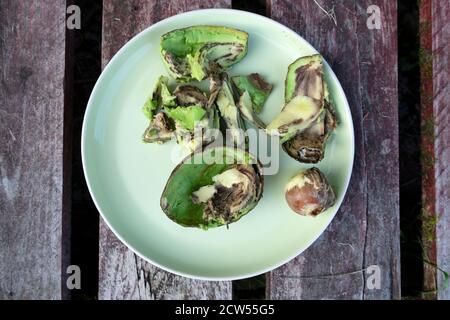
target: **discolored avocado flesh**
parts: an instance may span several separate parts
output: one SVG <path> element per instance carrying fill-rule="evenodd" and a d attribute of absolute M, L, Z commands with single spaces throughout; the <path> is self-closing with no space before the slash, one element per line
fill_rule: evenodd
<path fill-rule="evenodd" d="M 296 96 L 307 96 L 317 101 L 321 105 L 323 104 L 324 94 L 323 65 L 322 57 L 318 54 L 302 57 L 293 62 L 288 68 L 285 84 L 285 101 L 288 102 Z"/>
<path fill-rule="evenodd" d="M 253 125 L 254 126 L 261 129 L 265 129 L 267 127 L 266 126 L 262 120 L 255 114 L 252 101 L 250 95 L 248 91 L 244 91 L 242 95 L 241 95 L 237 104 L 238 107 L 243 118 Z"/>
<path fill-rule="evenodd" d="M 297 134 L 310 126 L 316 121 L 320 114 L 321 108 L 314 100 L 306 96 L 295 96 L 290 102 L 285 105 L 279 115 L 267 125 L 266 131 L 271 135 L 277 135 L 281 136 L 281 142 L 285 142 Z"/>
<path fill-rule="evenodd" d="M 155 116 L 148 127 L 146 129 L 143 135 L 143 141 L 147 143 L 163 143 L 172 139 L 174 135 L 174 125 L 172 121 L 166 116 L 166 114 L 160 111 Z"/>
<path fill-rule="evenodd" d="M 325 100 L 325 107 L 318 119 L 312 125 L 302 132 L 298 133 L 296 136 L 282 144 L 283 149 L 288 155 L 302 163 L 316 163 L 320 161 L 324 158 L 326 143 L 333 131 L 335 130 L 337 123 L 335 112 L 331 103 Z"/>
<path fill-rule="evenodd" d="M 213 74 L 217 74 L 238 62 L 247 54 L 248 33 L 232 28 L 217 26 L 193 26 L 175 30 L 165 34 L 161 38 L 160 49 L 163 60 L 170 74 L 176 79 L 183 81 L 189 81 L 193 79 L 200 81 Z"/>
<path fill-rule="evenodd" d="M 323 158 L 324 154 L 325 143 L 336 125 L 336 119 L 333 106 L 330 100 L 326 82 L 324 81 L 322 57 L 318 54 L 309 56 L 302 57 L 293 62 L 288 68 L 285 87 L 285 98 L 286 104 L 279 115 L 266 127 L 269 134 L 276 134 L 281 136 L 281 142 L 285 151 L 292 157 L 301 162 L 310 163 L 315 163 L 319 161 Z"/>
<path fill-rule="evenodd" d="M 227 147 L 207 148 L 193 153 L 174 169 L 161 196 L 161 208 L 171 220 L 183 226 L 206 229 L 223 225 L 227 225 L 238 220 L 256 206 L 263 193 L 263 178 L 260 165 L 254 157 L 243 150 Z"/>
<path fill-rule="evenodd" d="M 167 106 L 171 106 L 175 105 L 175 97 L 172 96 L 167 86 L 168 78 L 163 76 L 160 76 L 154 88 L 152 93 L 145 103 L 142 109 L 144 115 L 148 118 L 150 122 L 143 135 L 143 141 L 147 143 L 163 143 L 171 139 L 174 135 L 174 123 L 161 111 Z"/>
<path fill-rule="evenodd" d="M 271 91 L 273 86 L 267 82 L 257 73 L 253 73 L 246 76 L 235 76 L 231 78 L 238 91 L 241 96 L 246 92 L 250 95 L 253 107 L 253 111 L 256 113 L 261 113 L 263 106 L 269 95 Z"/>
<path fill-rule="evenodd" d="M 217 112 L 215 109 L 208 106 L 208 100 L 205 94 L 198 88 L 192 85 L 178 85 L 174 91 L 173 94 L 176 99 L 176 107 L 171 107 L 167 106 L 164 110 L 168 117 L 174 121 L 175 125 L 175 135 L 179 144 L 183 146 L 189 151 L 194 151 L 199 148 L 212 142 L 218 133 L 219 123 Z"/>
<path fill-rule="evenodd" d="M 235 96 L 233 91 L 227 79 L 222 80 L 222 85 L 218 93 L 216 101 L 217 106 L 220 112 L 220 114 L 226 124 L 227 128 L 227 133 L 231 135 L 231 140 L 234 146 L 243 147 L 247 142 L 245 131 L 245 125 L 242 119 L 238 108 L 235 102 Z"/>

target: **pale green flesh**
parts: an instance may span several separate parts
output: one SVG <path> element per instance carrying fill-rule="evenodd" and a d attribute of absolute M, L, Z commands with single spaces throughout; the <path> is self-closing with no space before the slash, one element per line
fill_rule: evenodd
<path fill-rule="evenodd" d="M 242 116 L 250 123 L 254 126 L 261 129 L 265 129 L 266 127 L 265 123 L 254 113 L 253 106 L 250 95 L 247 90 L 240 96 L 238 106 Z"/>
<path fill-rule="evenodd" d="M 165 111 L 169 117 L 177 121 L 186 129 L 192 131 L 194 128 L 195 124 L 199 122 L 205 116 L 206 112 L 201 106 L 197 105 L 191 106 L 181 106 L 174 108 L 166 108 Z"/>
<path fill-rule="evenodd" d="M 288 72 L 286 77 L 285 90 L 285 101 L 288 102 L 292 99 L 295 93 L 296 81 L 296 70 L 302 66 L 303 66 L 311 62 L 322 62 L 322 57 L 318 54 L 309 56 L 305 57 L 302 57 L 298 59 L 294 62 L 288 67 Z"/>
<path fill-rule="evenodd" d="M 235 145 L 240 146 L 244 144 L 245 140 L 245 135 L 244 133 L 245 127 L 240 117 L 238 109 L 234 102 L 234 98 L 227 82 L 224 82 L 223 85 L 218 94 L 216 103 L 223 118 L 227 125 L 229 132 Z"/>
<path fill-rule="evenodd" d="M 205 78 L 206 75 L 202 65 L 200 61 L 200 52 L 196 52 L 194 56 L 190 54 L 187 55 L 188 62 L 189 64 L 192 77 L 197 80 L 200 81 Z"/>
<path fill-rule="evenodd" d="M 280 113 L 272 122 L 267 125 L 266 131 L 272 135 L 280 135 L 282 136 L 293 132 L 297 132 L 308 128 L 317 118 L 320 112 L 320 108 L 315 101 L 308 97 L 304 96 L 296 96 L 287 104 L 285 106 Z M 289 126 L 288 130 L 283 130 L 283 126 Z M 298 123 L 293 124 L 294 121 Z"/>
<path fill-rule="evenodd" d="M 217 191 L 216 185 L 221 185 L 227 188 L 231 188 L 235 184 L 244 183 L 250 180 L 248 177 L 235 168 L 230 168 L 217 175 L 212 177 L 212 180 L 214 184 L 201 187 L 196 191 L 192 194 L 198 198 L 198 202 L 202 203 L 206 203 L 210 199 L 212 198 Z"/>

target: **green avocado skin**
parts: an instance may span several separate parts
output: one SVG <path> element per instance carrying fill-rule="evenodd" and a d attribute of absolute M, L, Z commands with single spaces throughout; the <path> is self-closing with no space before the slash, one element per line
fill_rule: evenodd
<path fill-rule="evenodd" d="M 212 177 L 228 169 L 232 165 L 222 164 L 192 164 L 186 163 L 179 166 L 171 177 L 162 196 L 166 200 L 168 205 L 165 211 L 169 218 L 179 224 L 189 227 L 197 227 L 206 229 L 209 227 L 205 222 L 203 218 L 203 204 L 194 204 L 191 199 L 191 194 L 202 186 L 212 184 Z"/>
<path fill-rule="evenodd" d="M 191 155 L 176 167 L 169 178 L 161 197 L 161 208 L 169 218 L 178 224 L 187 227 L 194 227 L 206 230 L 210 228 L 217 227 L 224 225 L 227 222 L 218 220 L 208 221 L 204 220 L 203 216 L 204 204 L 194 204 L 191 197 L 192 193 L 203 186 L 213 184 L 212 178 L 217 175 L 234 166 L 235 162 L 225 161 L 220 161 L 224 163 L 213 163 L 207 160 L 201 163 L 197 163 L 197 161 L 191 161 L 195 155 Z M 238 158 L 247 163 L 253 158 L 245 151 L 229 148 L 223 148 L 239 153 Z M 255 207 L 257 203 L 254 203 L 236 216 L 232 222 L 235 222 Z M 215 148 L 212 148 L 207 151 L 209 156 L 215 157 Z M 207 159 L 206 157 L 201 159 Z"/>
<path fill-rule="evenodd" d="M 210 43 L 226 43 L 235 42 L 246 45 L 248 40 L 248 34 L 243 31 L 231 28 L 216 26 L 193 26 L 188 28 L 178 29 L 165 34 L 161 38 L 161 49 L 171 53 L 178 57 L 183 57 L 188 54 L 192 54 L 205 44 Z"/>

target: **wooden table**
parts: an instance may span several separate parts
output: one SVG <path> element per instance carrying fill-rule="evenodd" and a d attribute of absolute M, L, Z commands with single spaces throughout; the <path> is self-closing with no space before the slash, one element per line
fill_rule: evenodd
<path fill-rule="evenodd" d="M 355 130 L 356 153 L 352 179 L 345 199 L 337 215 L 324 233 L 309 249 L 287 264 L 267 274 L 267 299 L 400 299 L 400 264 L 397 65 L 397 9 L 395 1 L 371 0 L 266 0 L 267 16 L 293 29 L 313 45 L 328 61 L 340 80 L 350 104 Z M 70 153 L 71 127 L 68 117 L 71 105 L 70 37 L 65 27 L 66 1 L 30 2 L 7 0 L 0 3 L 0 54 L 1 64 L 0 102 L 0 299 L 41 298 L 57 299 L 69 297 L 65 284 L 70 232 Z M 426 244 L 431 260 L 447 271 L 450 266 L 450 171 L 448 165 L 450 157 L 449 101 L 450 3 L 435 0 L 421 1 L 421 17 L 424 29 L 422 44 L 429 54 L 428 71 L 424 73 L 423 119 L 431 119 L 431 131 L 424 131 L 423 140 L 434 161 L 425 169 L 425 186 L 432 196 L 425 196 L 430 216 L 439 218 L 433 228 L 436 236 Z M 115 237 L 105 224 L 100 222 L 98 299 L 232 299 L 232 283 L 197 281 L 173 275 L 155 267 L 136 256 Z M 167 1 L 145 0 L 103 0 L 102 63 L 104 67 L 118 49 L 136 34 L 157 21 L 181 12 L 203 8 L 231 8 L 231 0 L 171 0 Z M 381 29 L 369 29 L 367 24 L 369 5 L 378 5 L 381 15 Z M 370 287 L 368 266 L 379 266 L 381 285 L 379 289 Z M 436 290 L 446 279 L 432 268 L 426 278 Z M 450 289 L 438 291 L 438 298 L 450 299 Z M 334 7 L 334 16 L 325 13 Z"/>

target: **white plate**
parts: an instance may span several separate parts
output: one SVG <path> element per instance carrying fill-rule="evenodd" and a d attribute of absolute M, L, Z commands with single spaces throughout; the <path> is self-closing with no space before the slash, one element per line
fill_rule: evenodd
<path fill-rule="evenodd" d="M 274 89 L 265 105 L 262 119 L 267 123 L 280 112 L 283 102 L 284 82 L 288 65 L 300 56 L 313 54 L 317 51 L 301 37 L 286 27 L 265 17 L 242 11 L 222 9 L 209 9 L 185 13 L 164 20 L 148 28 L 129 41 L 114 57 L 102 73 L 91 95 L 84 120 L 82 136 L 82 153 L 84 169 L 90 192 L 99 211 L 109 226 L 120 239 L 137 254 L 153 264 L 171 272 L 188 277 L 211 280 L 226 280 L 244 278 L 267 272 L 287 262 L 302 252 L 318 238 L 333 218 L 343 199 L 350 179 L 354 154 L 354 140 L 352 120 L 348 104 L 341 86 L 332 70 L 326 64 L 325 72 L 331 95 L 337 110 L 339 126 L 327 146 L 325 159 L 317 165 L 326 175 L 337 195 L 336 205 L 315 218 L 299 216 L 290 210 L 284 199 L 284 187 L 287 181 L 301 169 L 312 166 L 301 164 L 289 157 L 280 149 L 280 169 L 278 174 L 265 177 L 264 195 L 256 208 L 229 228 L 221 227 L 205 231 L 198 229 L 181 227 L 167 218 L 160 208 L 159 200 L 167 179 L 176 164 L 172 159 L 174 142 L 158 145 L 143 144 L 140 137 L 148 123 L 140 110 L 160 74 L 167 74 L 159 54 L 160 35 L 175 29 L 195 25 L 222 25 L 240 29 L 249 33 L 249 48 L 247 56 L 229 71 L 233 75 L 257 72 L 274 85 Z"/>

